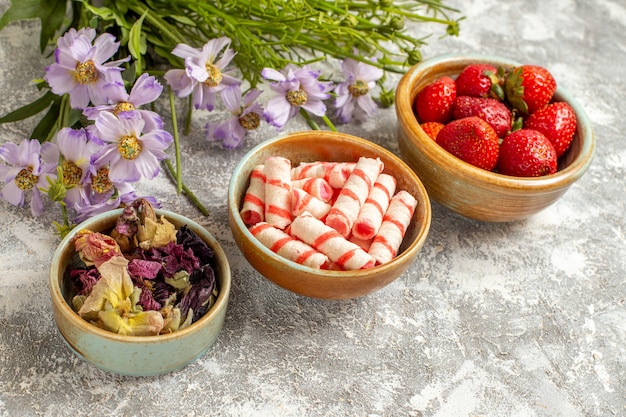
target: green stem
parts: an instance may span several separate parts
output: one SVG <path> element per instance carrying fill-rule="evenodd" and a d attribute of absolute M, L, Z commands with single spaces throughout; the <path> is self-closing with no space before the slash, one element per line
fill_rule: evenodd
<path fill-rule="evenodd" d="M 329 118 L 325 115 L 323 117 L 322 115 L 322 119 L 332 132 L 337 132 L 337 130 L 336 128 Z"/>
<path fill-rule="evenodd" d="M 169 89 L 168 87 L 170 110 L 171 108 L 172 127 L 175 149 L 176 170 L 176 174 L 177 192 L 179 195 L 182 191 L 182 178 L 181 159 L 180 144 L 177 123 L 177 115 L 175 105 L 175 100 L 174 95 L 170 87 Z"/>
<path fill-rule="evenodd" d="M 300 113 L 303 117 L 311 129 L 316 130 L 321 130 L 319 126 L 310 116 L 307 111 L 300 107 Z"/>
<path fill-rule="evenodd" d="M 209 216 L 209 212 L 202 204 L 197 198 L 193 192 L 183 183 L 182 186 L 182 191 L 188 198 L 205 216 Z M 171 163 L 168 159 L 165 159 L 165 164 L 169 174 L 173 177 L 175 177 L 176 173 L 174 168 Z"/>

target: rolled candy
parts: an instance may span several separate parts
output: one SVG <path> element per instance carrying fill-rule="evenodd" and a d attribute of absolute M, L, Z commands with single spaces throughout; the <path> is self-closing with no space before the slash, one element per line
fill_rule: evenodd
<path fill-rule="evenodd" d="M 310 213 L 305 212 L 295 218 L 290 226 L 290 231 L 291 235 L 301 240 L 320 252 L 324 254 L 341 268 L 345 270 L 353 270 L 370 268 L 375 266 L 376 260 L 359 246 L 354 243 L 350 242 L 342 236 L 334 229 L 311 215 Z"/>
<path fill-rule="evenodd" d="M 347 181 L 355 167 L 357 163 L 351 162 L 338 162 L 333 165 L 326 173 L 325 178 L 328 182 L 333 188 L 338 189 L 344 187 Z"/>
<path fill-rule="evenodd" d="M 290 160 L 279 156 L 271 156 L 266 159 L 264 165 L 264 173 L 266 178 L 265 189 L 265 221 L 282 230 L 292 222 L 291 207 L 291 164 Z"/>
<path fill-rule="evenodd" d="M 299 188 L 303 190 L 326 203 L 331 200 L 333 194 L 333 190 L 329 183 L 323 178 L 310 177 L 312 178 L 307 178 L 292 180 L 292 188 Z"/>
<path fill-rule="evenodd" d="M 250 232 L 265 246 L 273 252 L 294 262 L 307 266 L 320 269 L 327 269 L 333 265 L 327 256 L 314 249 L 307 244 L 293 237 L 281 230 L 272 226 L 266 222 L 260 222 L 250 228 Z"/>
<path fill-rule="evenodd" d="M 250 182 L 245 194 L 240 214 L 245 224 L 252 225 L 265 220 L 265 184 L 266 180 L 264 172 L 264 165 L 261 164 L 256 166 L 251 173 L 250 178 Z"/>
<path fill-rule="evenodd" d="M 314 162 L 302 162 L 296 167 L 292 169 L 292 179 L 315 178 L 322 178 L 326 180 L 332 188 L 342 188 L 356 165 L 354 162 L 324 162 L 316 161 Z"/>
<path fill-rule="evenodd" d="M 417 205 L 416 199 L 407 191 L 401 190 L 392 197 L 388 208 L 378 233 L 373 239 L 368 253 L 375 258 L 378 264 L 382 264 L 390 261 L 395 257 L 400 246 Z"/>
<path fill-rule="evenodd" d="M 322 219 L 327 215 L 330 210 L 331 206 L 323 201 L 308 193 L 302 189 L 298 188 L 292 188 L 292 212 L 293 216 L 297 216 L 306 211 L 308 212 L 318 219 Z"/>
<path fill-rule="evenodd" d="M 316 161 L 314 162 L 302 162 L 291 170 L 291 176 L 293 180 L 303 179 L 308 178 L 325 178 L 327 172 L 336 162 L 326 162 Z"/>
<path fill-rule="evenodd" d="M 395 192 L 397 181 L 393 176 L 383 173 L 381 173 L 378 177 L 362 207 L 352 228 L 352 234 L 357 238 L 367 240 L 372 239 L 378 231 L 382 223 L 383 217 Z"/>
<path fill-rule="evenodd" d="M 325 223 L 336 230 L 345 237 L 349 236 L 353 225 L 360 211 L 362 206 L 367 198 L 374 183 L 384 168 L 382 161 L 378 158 L 373 158 L 361 157 L 357 163 L 334 203 L 326 219 Z"/>

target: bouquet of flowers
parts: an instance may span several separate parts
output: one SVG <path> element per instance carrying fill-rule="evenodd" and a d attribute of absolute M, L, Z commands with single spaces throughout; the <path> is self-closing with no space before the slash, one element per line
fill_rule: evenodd
<path fill-rule="evenodd" d="M 393 91 L 384 87 L 386 72 L 399 72 L 421 59 L 420 48 L 426 41 L 406 35 L 406 22 L 428 22 L 446 26 L 445 35 L 458 35 L 460 19 L 453 20 L 448 14 L 459 13 L 436 0 L 410 1 L 375 0 L 335 1 L 310 0 L 300 1 L 277 0 L 200 2 L 189 0 L 94 0 L 15 0 L 0 19 L 0 30 L 15 20 L 41 19 L 40 47 L 43 54 L 54 44 L 53 56 L 43 78 L 34 82 L 41 95 L 37 100 L 0 118 L 0 123 L 17 121 L 44 113 L 29 138 L 18 144 L 6 143 L 0 147 L 0 178 L 5 183 L 0 195 L 7 202 L 23 207 L 28 198 L 33 216 L 43 213 L 45 196 L 61 205 L 64 223 L 55 225 L 62 236 L 73 227 L 67 208 L 75 213 L 74 221 L 81 221 L 98 213 L 137 200 L 133 183 L 158 176 L 162 163 L 176 180 L 178 192 L 185 193 L 204 214 L 209 214 L 182 181 L 176 102 L 187 99 L 187 129 L 192 111 L 212 111 L 221 104 L 231 117 L 206 125 L 206 139 L 221 141 L 227 149 L 241 146 L 247 133 L 264 121 L 281 130 L 290 119 L 300 114 L 316 130 L 320 119 L 329 129 L 336 130 L 333 122 L 346 123 L 372 115 L 378 106 L 393 103 Z M 331 80 L 313 66 L 326 58 L 342 60 L 343 79 Z M 162 94 L 166 85 L 173 131 L 164 130 L 163 118 L 154 111 L 154 103 Z M 261 84 L 268 84 L 273 96 L 265 103 L 260 103 Z M 174 145 L 175 163 L 169 161 L 167 149 Z M 326 103 L 332 99 L 334 112 L 329 118 Z M 378 98 L 371 95 L 375 86 L 381 90 Z M 159 202 L 144 196 L 157 208 Z"/>

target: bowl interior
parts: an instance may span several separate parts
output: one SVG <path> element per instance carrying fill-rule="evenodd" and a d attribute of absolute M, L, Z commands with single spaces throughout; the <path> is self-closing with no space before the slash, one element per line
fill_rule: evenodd
<path fill-rule="evenodd" d="M 407 268 L 426 238 L 430 225 L 431 217 L 430 204 L 425 190 L 418 177 L 404 162 L 387 150 L 367 140 L 345 134 L 325 131 L 308 131 L 289 134 L 262 143 L 250 151 L 240 162 L 233 173 L 229 189 L 229 216 L 235 239 L 250 263 L 265 277 L 285 288 L 304 295 L 322 298 L 351 298 L 373 291 L 376 283 L 375 275 L 380 275 L 379 288 L 389 282 Z M 362 156 L 381 159 L 384 164 L 384 172 L 394 176 L 398 180 L 397 190 L 403 189 L 409 192 L 417 199 L 418 203 L 415 213 L 407 231 L 397 257 L 389 263 L 365 270 L 349 271 L 336 271 L 320 270 L 297 264 L 277 255 L 261 244 L 251 234 L 239 214 L 242 201 L 249 184 L 249 176 L 256 165 L 262 164 L 268 156 L 280 155 L 291 160 L 294 166 L 302 162 L 327 161 L 356 161 Z M 351 290 L 340 294 L 342 286 L 352 286 Z M 289 277 L 278 276 L 289 272 Z M 367 288 L 368 280 L 371 288 Z M 359 283 L 364 284 L 360 289 Z"/>

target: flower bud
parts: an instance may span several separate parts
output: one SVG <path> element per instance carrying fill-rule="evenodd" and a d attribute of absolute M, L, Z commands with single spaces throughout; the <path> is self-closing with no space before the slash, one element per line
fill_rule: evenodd
<path fill-rule="evenodd" d="M 389 25 L 391 29 L 395 31 L 399 31 L 403 29 L 405 25 L 403 16 L 395 15 L 390 18 Z"/>
<path fill-rule="evenodd" d="M 413 49 L 415 50 L 410 51 L 407 58 L 409 65 L 414 65 L 422 61 L 422 56 L 421 52 L 417 49 Z"/>

